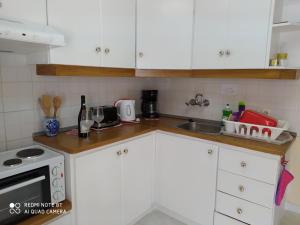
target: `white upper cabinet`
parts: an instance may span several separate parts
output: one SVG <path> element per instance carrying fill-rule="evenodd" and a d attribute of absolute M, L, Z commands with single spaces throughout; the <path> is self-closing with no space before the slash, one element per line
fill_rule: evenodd
<path fill-rule="evenodd" d="M 196 0 L 195 5 L 195 15 L 194 34 L 193 57 L 193 69 L 201 69 L 206 68 L 210 69 L 219 68 L 225 67 L 223 57 L 219 57 L 223 54 L 224 56 L 224 46 L 227 46 L 227 26 L 228 22 L 227 18 L 228 6 L 228 0 Z"/>
<path fill-rule="evenodd" d="M 47 25 L 46 1 L 47 0 L 0 0 L 1 7 L 0 8 L 0 18 L 4 18 L 9 19 L 26 22 L 30 22 Z"/>
<path fill-rule="evenodd" d="M 49 25 L 59 30 L 65 35 L 66 43 L 65 47 L 50 49 L 49 63 L 54 64 L 85 65 L 83 66 L 100 66 L 101 62 L 101 53 L 97 52 L 97 48 L 101 46 L 101 40 L 100 1 L 98 0 L 89 0 L 87 3 L 80 0 L 50 0 L 48 3 L 48 19 Z"/>
<path fill-rule="evenodd" d="M 135 15 L 136 7 L 135 0 L 101 0 L 102 24 L 102 50 L 103 55 L 102 66 L 107 67 L 134 68 L 135 68 L 135 23 L 136 19 Z"/>
<path fill-rule="evenodd" d="M 193 26 L 193 20 L 194 0 L 137 0 L 137 67 L 145 69 L 190 69 L 191 65 Z"/>
<path fill-rule="evenodd" d="M 267 66 L 266 58 L 268 43 L 268 33 L 270 25 L 271 0 L 254 0 L 250 1 L 228 0 L 196 0 L 194 38 L 193 69 L 213 69 L 264 68 Z"/>
<path fill-rule="evenodd" d="M 265 68 L 268 64 L 267 54 L 268 40 L 268 36 L 271 23 L 270 19 L 272 0 L 249 0 L 245 1 L 235 0 L 229 0 L 228 35 L 228 49 L 230 53 L 226 60 L 228 64 L 233 68 Z"/>
<path fill-rule="evenodd" d="M 213 225 L 213 218 L 215 199 L 218 152 L 218 147 L 214 145 L 197 140 L 170 135 L 158 134 L 156 140 L 156 166 L 156 200 L 158 204 L 177 214 L 198 224 Z"/>
<path fill-rule="evenodd" d="M 96 66 L 110 67 L 131 68 L 135 68 L 135 0 L 91 0 L 84 2 L 77 0 L 52 0 L 48 2 L 48 11 L 49 25 L 56 28 L 65 34 L 67 46 L 50 50 L 50 57 L 48 62 L 52 64 L 66 64 L 73 65 Z"/>

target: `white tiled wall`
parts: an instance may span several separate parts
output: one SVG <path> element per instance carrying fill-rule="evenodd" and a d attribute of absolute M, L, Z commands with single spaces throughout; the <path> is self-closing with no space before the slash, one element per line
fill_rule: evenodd
<path fill-rule="evenodd" d="M 87 95 L 87 105 L 110 105 L 120 98 L 132 98 L 137 100 L 137 111 L 140 107 L 140 93 L 143 88 L 150 88 L 152 84 L 151 80 L 147 79 L 123 78 L 104 78 L 82 77 L 44 77 L 35 75 L 35 66 L 30 66 L 26 65 L 25 57 L 17 55 L 7 54 L 0 54 L 0 135 L 0 150 L 4 150 L 32 144 L 32 133 L 41 130 L 41 123 L 43 115 L 38 104 L 38 97 L 44 94 L 59 95 L 63 98 L 63 104 L 59 114 L 62 127 L 70 126 L 76 124 L 80 103 L 80 95 Z"/>
<path fill-rule="evenodd" d="M 223 79 L 171 78 L 164 79 L 155 79 L 156 86 L 159 90 L 159 109 L 162 113 L 192 117 L 203 118 L 207 119 L 220 120 L 222 114 L 222 110 L 228 102 L 233 110 L 237 110 L 238 103 L 241 99 L 246 102 L 247 108 L 258 110 L 262 110 L 266 109 L 271 111 L 271 115 L 281 119 L 288 120 L 292 131 L 300 132 L 300 80 L 263 80 Z M 201 108 L 197 106 L 191 107 L 186 107 L 185 102 L 194 97 L 197 92 L 204 94 L 210 101 L 210 106 Z M 225 91 L 232 88 L 235 91 Z"/>
<path fill-rule="evenodd" d="M 104 78 L 82 77 L 54 77 L 36 76 L 35 71 L 35 66 L 28 66 L 24 57 L 10 54 L 0 54 L 0 150 L 9 149 L 32 144 L 32 133 L 41 130 L 41 122 L 43 115 L 38 104 L 38 97 L 43 94 L 60 95 L 64 102 L 59 114 L 62 127 L 75 125 L 80 103 L 80 95 L 85 94 L 89 105 L 111 104 L 116 100 L 123 97 L 136 99 L 137 110 L 140 110 L 140 91 L 145 88 L 155 88 L 159 90 L 159 109 L 161 113 L 218 120 L 221 118 L 221 111 L 228 102 L 235 111 L 238 103 L 241 99 L 246 102 L 248 108 L 260 110 L 265 109 L 270 110 L 272 115 L 278 118 L 288 120 L 292 130 L 300 132 L 300 81 L 262 80 L 224 79 L 168 78 L 161 79 L 157 78 L 150 79 L 140 78 Z M 210 106 L 206 108 L 188 107 L 184 103 L 194 96 L 197 92 L 203 93 L 210 101 Z M 233 93 L 227 89 L 234 89 Z"/>

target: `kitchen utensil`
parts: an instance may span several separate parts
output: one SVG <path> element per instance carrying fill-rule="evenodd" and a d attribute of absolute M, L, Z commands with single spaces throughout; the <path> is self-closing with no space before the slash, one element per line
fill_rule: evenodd
<path fill-rule="evenodd" d="M 81 130 L 83 133 L 87 133 L 87 135 L 90 131 L 90 129 L 94 123 L 93 116 L 92 117 L 93 112 L 94 111 L 90 108 L 86 110 L 84 114 L 83 112 L 81 115 L 80 122 Z"/>
<path fill-rule="evenodd" d="M 51 96 L 47 95 L 43 95 L 41 99 L 42 103 L 46 113 L 45 112 L 46 117 L 50 117 L 51 114 L 52 100 Z"/>
<path fill-rule="evenodd" d="M 41 98 L 38 99 L 39 103 L 39 104 L 45 116 L 47 117 L 47 110 L 44 106 L 43 102 Z"/>
<path fill-rule="evenodd" d="M 53 99 L 54 114 L 54 118 L 56 118 L 58 110 L 61 106 L 62 102 L 61 97 L 59 96 L 55 96 Z"/>
<path fill-rule="evenodd" d="M 101 123 L 104 118 L 104 112 L 103 107 L 99 106 L 101 107 L 93 107 L 93 113 L 92 117 L 95 122 L 96 122 L 97 126 L 97 127 L 101 127 Z"/>
<path fill-rule="evenodd" d="M 277 120 L 274 118 L 264 114 L 262 114 L 252 110 L 245 110 L 243 114 L 241 115 L 240 122 L 244 123 L 255 124 L 264 126 L 277 127 Z"/>
<path fill-rule="evenodd" d="M 135 112 L 135 100 L 118 100 L 117 102 L 116 100 L 115 106 L 118 108 L 119 114 L 121 121 L 128 122 L 130 122 L 135 121 L 136 117 Z"/>

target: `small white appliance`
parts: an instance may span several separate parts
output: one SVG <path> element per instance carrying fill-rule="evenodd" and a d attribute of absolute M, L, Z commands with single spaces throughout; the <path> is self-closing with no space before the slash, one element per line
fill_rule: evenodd
<path fill-rule="evenodd" d="M 33 215 L 31 210 L 44 210 L 51 207 L 52 205 L 65 200 L 65 183 L 64 160 L 64 156 L 61 154 L 46 148 L 38 145 L 35 145 L 30 147 L 12 150 L 0 153 L 0 224 L 14 224 L 24 219 Z"/>
<path fill-rule="evenodd" d="M 0 18 L 0 52 L 13 52 L 26 54 L 47 49 L 50 47 L 57 47 L 65 45 L 65 40 L 64 35 L 60 33 L 54 29 L 48 26 L 31 23 L 25 23 L 18 21 Z"/>
<path fill-rule="evenodd" d="M 136 120 L 135 109 L 135 100 L 118 100 L 117 102 L 116 100 L 115 107 L 119 108 L 118 109 L 118 110 L 121 121 L 128 122 L 134 121 Z"/>

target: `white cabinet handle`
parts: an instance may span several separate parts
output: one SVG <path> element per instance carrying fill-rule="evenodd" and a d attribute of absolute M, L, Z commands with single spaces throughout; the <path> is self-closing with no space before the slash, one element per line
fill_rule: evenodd
<path fill-rule="evenodd" d="M 143 52 L 139 52 L 139 54 L 138 54 L 141 59 L 144 55 Z"/>
<path fill-rule="evenodd" d="M 241 165 L 242 168 L 246 168 L 247 164 L 245 161 L 242 161 L 240 165 Z"/>
<path fill-rule="evenodd" d="M 213 150 L 211 149 L 209 149 L 208 152 L 208 154 L 212 155 L 213 154 Z"/>
<path fill-rule="evenodd" d="M 110 52 L 110 50 L 111 49 L 107 48 L 103 51 L 105 51 L 105 54 L 109 54 Z"/>
<path fill-rule="evenodd" d="M 218 53 L 221 58 L 225 53 L 223 50 L 220 50 Z"/>
<path fill-rule="evenodd" d="M 242 192 L 246 191 L 245 190 L 245 187 L 242 185 L 239 186 L 239 191 Z"/>
<path fill-rule="evenodd" d="M 117 151 L 117 155 L 119 156 L 122 155 L 122 151 Z"/>
<path fill-rule="evenodd" d="M 244 211 L 240 208 L 239 209 L 238 207 L 237 212 L 240 216 L 243 212 Z"/>
<path fill-rule="evenodd" d="M 102 52 L 101 51 L 101 47 L 96 47 L 95 51 L 98 53 Z"/>
<path fill-rule="evenodd" d="M 128 149 L 124 149 L 123 153 L 124 152 L 126 154 L 130 151 Z"/>
<path fill-rule="evenodd" d="M 226 50 L 225 53 L 228 57 L 229 56 L 231 55 L 231 51 L 230 50 Z"/>

